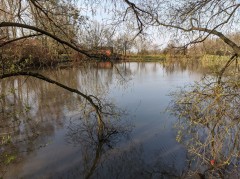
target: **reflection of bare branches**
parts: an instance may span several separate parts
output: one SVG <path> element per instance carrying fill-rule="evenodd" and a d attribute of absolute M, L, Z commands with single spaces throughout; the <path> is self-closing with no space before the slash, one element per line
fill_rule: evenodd
<path fill-rule="evenodd" d="M 239 74 L 233 74 L 229 76 L 225 76 L 222 82 L 220 83 L 213 78 L 206 78 L 192 86 L 190 89 L 181 91 L 173 94 L 174 99 L 171 110 L 172 110 L 173 114 L 179 117 L 179 121 L 176 126 L 179 129 L 177 139 L 179 142 L 183 142 L 186 146 L 190 155 L 192 169 L 195 168 L 198 172 L 202 172 L 205 176 L 210 175 L 220 177 L 227 175 L 227 171 L 234 172 L 238 171 L 240 157 L 239 152 L 240 126 L 239 122 L 240 116 L 239 110 L 240 102 L 240 95 L 239 86 L 240 88 Z M 192 161 L 194 157 L 196 161 Z"/>
<path fill-rule="evenodd" d="M 91 97 L 83 93 L 76 89 L 71 88 L 63 84 L 53 80 L 40 74 L 31 72 L 18 72 L 14 73 L 4 74 L 0 76 L 0 79 L 2 79 L 15 76 L 29 76 L 37 78 L 42 80 L 56 85 L 71 92 L 75 93 L 86 99 L 94 108 L 98 117 L 99 122 L 100 121 L 102 120 L 101 113 L 101 108 L 96 104 L 94 102 Z M 98 99 L 98 103 L 100 102 Z"/>
<path fill-rule="evenodd" d="M 84 174 L 85 178 L 90 178 L 94 173 L 101 159 L 102 155 L 106 149 L 111 149 L 121 138 L 129 133 L 131 129 L 130 125 L 123 125 L 119 120 L 116 124 L 116 114 L 114 120 L 107 119 L 103 122 L 99 123 L 92 117 L 85 118 L 81 119 L 72 120 L 68 128 L 67 141 L 76 145 L 81 145 L 84 149 L 81 154 L 86 158 L 84 168 Z M 110 115 L 105 115 L 106 117 Z"/>
<path fill-rule="evenodd" d="M 116 108 L 112 102 L 106 100 L 106 94 L 112 81 L 111 79 L 114 75 L 112 69 L 108 74 L 90 67 L 75 71 L 70 74 L 64 70 L 60 71 L 43 71 L 44 75 L 28 72 L 20 72 L 13 74 L 5 74 L 0 77 L 9 79 L 1 81 L 1 89 L 0 102 L 1 106 L 0 117 L 0 124 L 1 130 L 0 139 L 2 139 L 1 133 L 4 133 L 4 137 L 10 137 L 9 142 L 4 146 L 0 145 L 0 151 L 14 159 L 6 158 L 9 160 L 24 158 L 26 154 L 36 152 L 39 148 L 44 147 L 48 144 L 49 136 L 53 135 L 56 126 L 60 127 L 67 121 L 61 120 L 66 116 L 64 111 L 66 107 L 68 112 L 77 109 L 79 115 L 89 122 L 81 127 L 93 126 L 87 130 L 92 132 L 89 137 L 84 136 L 87 141 L 91 135 L 92 139 L 89 141 L 94 141 L 93 146 L 98 145 L 97 154 L 99 156 L 102 149 L 101 145 L 111 148 L 114 144 L 112 136 L 116 136 L 124 130 L 122 125 L 122 128 L 115 129 L 115 124 L 120 122 L 118 118 L 124 112 Z M 0 169 L 2 170 L 6 157 L 0 156 Z M 56 85 L 50 85 L 34 80 L 34 77 Z M 99 76 L 108 75 L 106 81 L 101 78 L 97 79 L 94 77 Z M 87 172 L 93 171 L 99 160 L 96 160 L 92 168 Z M 44 76 L 47 74 L 57 80 L 53 80 Z M 20 77 L 15 76 L 27 76 L 28 81 Z M 8 95 L 6 90 L 12 89 L 12 93 Z M 64 92 L 61 88 L 73 92 L 71 93 Z M 60 76 L 62 83 L 57 82 Z M 89 93 L 96 94 L 96 96 L 88 95 Z M 114 140 L 117 143 L 117 136 Z M 85 90 L 85 94 L 80 92 Z M 11 76 L 16 78 L 8 78 Z M 92 73 L 93 71 L 98 73 Z M 24 111 L 25 109 L 28 113 Z"/>

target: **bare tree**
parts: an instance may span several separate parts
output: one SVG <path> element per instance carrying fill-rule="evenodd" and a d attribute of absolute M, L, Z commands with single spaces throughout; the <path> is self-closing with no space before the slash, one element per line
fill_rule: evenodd
<path fill-rule="evenodd" d="M 81 34 L 81 42 L 82 46 L 86 46 L 86 48 L 91 49 L 93 49 L 104 46 L 112 46 L 113 44 L 113 38 L 115 30 L 113 29 L 112 31 L 107 25 L 99 23 L 98 21 L 94 21 L 87 24 L 86 24 Z"/>
<path fill-rule="evenodd" d="M 239 1 L 233 0 L 226 1 L 216 0 L 206 0 L 202 1 L 198 0 L 184 0 L 174 1 L 157 0 L 149 1 L 145 0 L 141 1 L 135 0 L 134 1 L 124 0 L 127 5 L 125 8 L 125 14 L 124 19 L 128 20 L 128 16 L 135 17 L 135 25 L 139 31 L 138 33 L 143 33 L 143 31 L 149 27 L 155 26 L 156 27 L 163 27 L 169 30 L 175 30 L 175 35 L 180 35 L 184 37 L 183 41 L 185 45 L 188 45 L 204 41 L 207 38 L 211 35 L 215 35 L 224 41 L 228 45 L 233 49 L 234 53 L 240 54 L 240 48 L 234 41 L 230 39 L 226 36 L 226 32 L 237 30 L 237 23 L 240 19 L 239 13 L 238 13 L 240 5 Z"/>

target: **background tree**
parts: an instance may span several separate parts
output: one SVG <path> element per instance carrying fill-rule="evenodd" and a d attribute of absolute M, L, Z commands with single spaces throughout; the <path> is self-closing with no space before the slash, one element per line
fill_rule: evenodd
<path fill-rule="evenodd" d="M 90 49 L 94 49 L 105 46 L 113 46 L 113 38 L 115 30 L 110 30 L 110 27 L 107 27 L 107 25 L 99 23 L 98 21 L 93 21 L 93 22 L 86 24 L 86 25 L 82 31 L 81 36 L 81 42 L 82 46 L 86 46 L 86 48 Z"/>

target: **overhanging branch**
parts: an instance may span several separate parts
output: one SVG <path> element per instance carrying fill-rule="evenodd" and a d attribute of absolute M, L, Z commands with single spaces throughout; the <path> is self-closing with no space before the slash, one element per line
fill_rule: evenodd
<path fill-rule="evenodd" d="M 95 104 L 91 97 L 91 95 L 87 95 L 76 89 L 72 88 L 69 87 L 61 83 L 44 76 L 38 73 L 32 72 L 14 72 L 16 73 L 12 73 L 4 74 L 0 75 L 0 79 L 9 78 L 9 77 L 22 76 L 28 76 L 32 77 L 45 81 L 49 83 L 54 84 L 66 90 L 81 96 L 82 97 L 88 101 L 93 107 L 96 112 L 98 120 L 99 125 L 102 126 L 103 129 L 104 125 L 104 124 L 102 120 L 102 116 L 101 114 L 102 112 L 100 108 L 97 104 Z"/>
<path fill-rule="evenodd" d="M 76 51 L 87 56 L 87 57 L 94 58 L 99 58 L 99 56 L 89 54 L 87 51 L 83 50 L 82 50 L 68 42 L 63 40 L 56 36 L 46 31 L 41 29 L 34 26 L 29 25 L 20 23 L 10 22 L 1 22 L 0 24 L 0 28 L 3 27 L 18 27 L 27 29 L 35 31 L 45 35 L 52 38 L 53 39 L 57 41 L 62 44 L 66 45 Z"/>
<path fill-rule="evenodd" d="M 4 42 L 1 44 L 0 43 L 0 47 L 2 47 L 13 42 L 14 42 L 24 39 L 34 37 L 43 35 L 40 33 L 37 34 L 34 34 L 26 36 L 24 36 L 14 39 Z"/>
<path fill-rule="evenodd" d="M 192 22 L 191 14 L 188 10 L 184 15 L 188 16 L 190 19 L 190 27 L 185 27 L 178 23 L 161 21 L 158 14 L 155 14 L 149 10 L 144 10 L 144 7 L 141 7 L 134 3 L 129 0 L 124 0 L 124 1 L 132 10 L 136 19 L 137 24 L 138 22 L 138 27 L 140 32 L 142 31 L 145 24 L 143 23 L 145 19 L 150 19 L 148 25 L 156 26 L 163 26 L 163 27 L 176 29 L 185 32 L 192 32 L 194 31 L 205 32 L 209 34 L 202 40 L 205 40 L 208 36 L 212 34 L 217 36 L 233 49 L 236 54 L 240 55 L 240 46 L 239 46 L 222 33 L 218 31 L 217 30 L 217 29 L 225 24 L 229 23 L 229 22 L 237 11 L 239 9 L 240 5 L 239 3 L 232 5 L 226 9 L 233 8 L 232 10 L 233 11 L 228 13 L 228 17 L 219 24 L 215 24 L 217 25 L 211 29 L 207 28 L 208 25 L 200 27 L 201 26 L 194 26 Z M 190 11 L 198 11 L 210 1 L 208 1 L 204 2 L 200 1 L 201 3 L 195 7 L 191 8 Z M 220 15 L 218 14 L 226 11 L 220 11 L 215 14 L 214 13 L 210 19 L 217 15 Z M 192 42 L 197 44 L 198 40 L 197 40 L 196 40 Z M 177 14 L 176 17 L 177 19 Z"/>

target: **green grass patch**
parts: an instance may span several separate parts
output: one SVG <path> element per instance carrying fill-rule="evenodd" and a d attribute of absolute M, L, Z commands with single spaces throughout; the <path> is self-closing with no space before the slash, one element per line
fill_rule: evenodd
<path fill-rule="evenodd" d="M 161 61 L 166 59 L 166 56 L 164 55 L 127 55 L 125 58 L 125 60 L 130 61 Z"/>
<path fill-rule="evenodd" d="M 229 56 L 224 56 L 210 55 L 205 55 L 200 59 L 204 62 L 215 63 L 219 63 L 228 61 L 231 57 Z"/>

